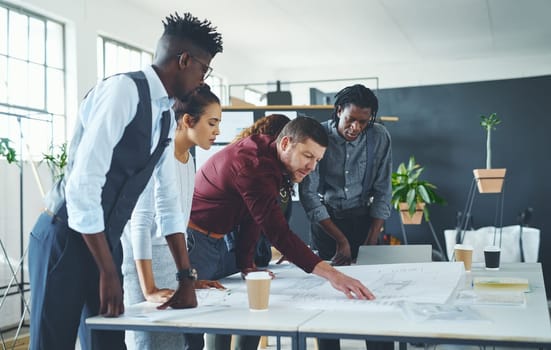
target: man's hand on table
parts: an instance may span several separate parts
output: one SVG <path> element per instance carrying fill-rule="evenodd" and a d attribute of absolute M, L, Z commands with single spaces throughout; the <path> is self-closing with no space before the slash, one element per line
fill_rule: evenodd
<path fill-rule="evenodd" d="M 344 241 L 340 242 L 336 242 L 336 252 L 334 256 L 332 257 L 331 261 L 332 265 L 339 266 L 343 266 L 350 265 L 352 261 L 351 252 L 351 250 L 349 242 L 345 239 Z"/>
<path fill-rule="evenodd" d="M 241 276 L 244 280 L 248 273 L 253 272 L 261 271 L 264 272 L 268 272 L 271 278 L 273 279 L 275 278 L 275 274 L 271 271 L 266 269 L 259 269 L 255 267 L 250 267 L 252 268 L 245 268 L 241 270 Z"/>
<path fill-rule="evenodd" d="M 170 299 L 168 301 L 157 307 L 157 309 L 162 310 L 171 307 L 175 309 L 195 308 L 198 304 L 195 292 L 195 281 L 190 279 L 185 279 L 180 281 L 177 289 Z"/>
<path fill-rule="evenodd" d="M 335 289 L 339 290 L 345 294 L 348 299 L 358 299 L 371 300 L 375 299 L 375 297 L 370 290 L 366 287 L 358 280 L 344 274 L 339 271 L 334 277 L 329 279 L 330 283 Z"/>

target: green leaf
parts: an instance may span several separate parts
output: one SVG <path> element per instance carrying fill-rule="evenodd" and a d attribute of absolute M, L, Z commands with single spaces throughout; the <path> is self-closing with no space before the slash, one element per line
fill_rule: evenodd
<path fill-rule="evenodd" d="M 4 156 L 9 164 L 17 161 L 16 153 L 15 149 L 10 146 L 11 140 L 8 138 L 0 138 L 0 156 Z"/>
<path fill-rule="evenodd" d="M 432 203 L 430 196 L 425 187 L 426 186 L 421 185 L 419 186 L 418 187 L 418 191 L 420 195 L 424 202 L 428 204 Z"/>
<path fill-rule="evenodd" d="M 437 187 L 433 184 L 421 179 L 423 172 L 425 168 L 415 162 L 415 158 L 412 156 L 408 159 L 407 168 L 405 163 L 400 163 L 396 172 L 392 173 L 392 195 L 391 202 L 395 209 L 399 210 L 399 203 L 407 203 L 409 215 L 414 215 L 417 203 L 421 203 L 430 204 L 434 203 L 439 204 L 445 204 L 445 202 L 436 192 Z M 430 220 L 428 207 L 426 204 L 423 210 L 425 219 Z"/>

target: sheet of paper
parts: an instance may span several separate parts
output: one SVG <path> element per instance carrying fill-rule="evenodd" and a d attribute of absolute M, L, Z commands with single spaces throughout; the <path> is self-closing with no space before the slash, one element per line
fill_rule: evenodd
<path fill-rule="evenodd" d="M 427 303 L 444 304 L 449 300 L 459 281 L 463 272 L 462 263 L 424 263 L 380 265 L 360 265 L 337 268 L 344 273 L 361 281 L 376 295 L 377 299 L 373 301 L 359 300 L 350 300 L 341 292 L 333 288 L 329 282 L 315 275 L 306 273 L 292 265 L 276 266 L 270 266 L 276 277 L 271 286 L 270 295 L 270 305 L 277 300 L 284 303 L 286 307 L 314 309 L 319 310 L 355 310 L 362 308 L 373 310 L 399 307 L 400 302 L 406 301 L 420 303 Z M 239 277 L 233 276 L 221 281 L 225 286 L 231 290 L 231 296 L 224 302 L 235 305 L 247 302 L 245 282 Z"/>
<path fill-rule="evenodd" d="M 312 274 L 308 274 L 291 264 L 269 266 L 276 276 L 271 285 L 270 296 L 270 307 L 279 309 L 292 308 L 323 310 L 356 310 L 379 311 L 402 308 L 404 302 L 410 303 L 412 309 L 419 303 L 435 305 L 443 305 L 449 300 L 461 277 L 463 270 L 462 263 L 428 263 L 377 265 L 362 265 L 338 267 L 342 272 L 361 281 L 376 295 L 377 299 L 372 301 L 355 299 L 350 300 L 341 292 L 333 288 L 329 282 L 322 278 Z M 224 290 L 209 289 L 196 291 L 199 306 L 194 309 L 160 311 L 155 309 L 156 304 L 142 303 L 140 308 L 130 308 L 125 315 L 157 322 L 171 322 L 184 323 L 192 319 L 193 315 L 230 308 L 248 308 L 246 284 L 238 273 L 220 281 L 228 289 Z M 434 306 L 431 310 L 439 310 Z"/>

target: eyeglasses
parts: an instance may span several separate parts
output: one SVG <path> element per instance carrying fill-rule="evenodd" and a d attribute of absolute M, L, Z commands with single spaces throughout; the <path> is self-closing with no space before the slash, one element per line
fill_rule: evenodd
<path fill-rule="evenodd" d="M 190 57 L 199 63 L 202 67 L 203 72 L 204 76 L 203 75 L 203 80 L 206 80 L 211 74 L 213 70 L 213 68 L 203 62 L 195 56 L 187 52 L 187 53 L 189 56 Z M 180 61 L 181 57 L 184 53 L 181 53 L 177 55 L 177 56 Z"/>

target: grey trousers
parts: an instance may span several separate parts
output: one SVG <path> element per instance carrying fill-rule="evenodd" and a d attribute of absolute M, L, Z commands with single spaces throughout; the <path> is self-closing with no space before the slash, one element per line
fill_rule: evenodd
<path fill-rule="evenodd" d="M 127 331 L 126 343 L 130 349 L 143 350 L 154 350 L 158 349 L 169 350 L 179 350 L 186 349 L 186 343 L 184 334 L 164 332 Z M 177 289 L 177 284 L 175 277 L 176 269 L 172 255 L 167 244 L 165 245 L 152 245 L 152 264 L 155 281 L 158 288 L 166 288 Z M 132 249 L 127 240 L 122 240 L 123 244 L 124 257 L 122 268 L 125 289 L 124 298 L 125 305 L 130 305 L 145 301 L 141 288 L 133 255 Z M 193 349 L 200 349 L 204 346 L 202 344 Z"/>

